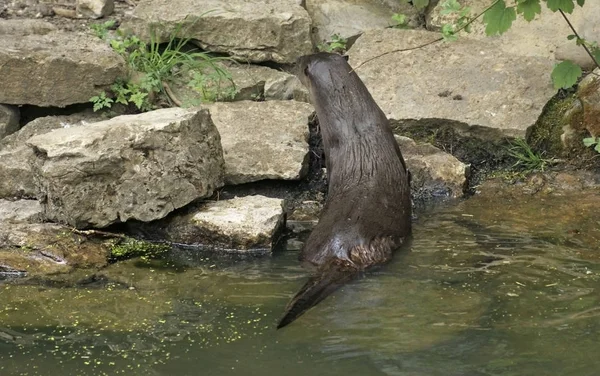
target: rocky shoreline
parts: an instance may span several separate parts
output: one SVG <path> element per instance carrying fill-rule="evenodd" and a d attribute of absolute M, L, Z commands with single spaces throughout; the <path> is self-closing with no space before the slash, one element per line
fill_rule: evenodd
<path fill-rule="evenodd" d="M 75 268 L 101 268 L 107 264 L 116 248 L 134 244 L 131 252 L 137 256 L 144 246 L 131 241 L 134 236 L 165 244 L 206 245 L 216 250 L 271 251 L 282 233 L 306 230 L 316 220 L 324 198 L 326 173 L 323 168 L 318 125 L 304 89 L 292 73 L 294 59 L 309 52 L 335 34 L 349 41 L 347 54 L 354 67 L 383 52 L 419 45 L 439 37 L 440 13 L 435 3 L 423 12 L 395 1 L 289 0 L 218 1 L 203 2 L 144 0 L 138 2 L 106 0 L 46 3 L 11 1 L 0 10 L 0 259 L 0 277 L 18 277 L 67 272 Z M 584 62 L 579 50 L 570 48 L 566 39 L 548 35 L 548 30 L 564 31 L 545 13 L 532 29 L 521 23 L 503 37 L 486 38 L 480 30 L 453 43 L 439 43 L 408 52 L 386 55 L 356 70 L 393 125 L 411 174 L 414 201 L 462 199 L 487 169 L 514 164 L 506 150 L 508 140 L 549 133 L 539 140 L 560 139 L 552 157 L 591 161 L 584 165 L 597 169 L 596 155 L 581 146 L 582 137 L 600 135 L 599 108 L 599 80 L 592 74 L 558 106 L 549 75 L 554 63 L 566 59 Z M 110 42 L 119 28 L 151 43 L 168 42 L 174 33 L 206 52 L 238 60 L 220 62 L 235 90 L 225 100 L 212 103 L 191 89 L 185 72 L 163 86 L 167 102 L 157 102 L 150 111 L 140 113 L 115 103 L 110 110 L 92 111 L 91 98 L 114 90 L 114 83 L 132 75 L 130 62 Z M 594 20 L 600 20 L 600 6 L 586 3 L 586 14 L 573 14 L 573 23 L 589 34 L 596 32 Z M 392 28 L 391 16 L 398 12 L 408 16 L 411 29 Z M 590 184 L 599 184 L 597 172 L 583 179 Z M 474 8 L 486 2 L 470 0 Z M 114 22 L 102 30 L 107 20 Z M 101 39 L 97 30 L 107 33 Z"/>

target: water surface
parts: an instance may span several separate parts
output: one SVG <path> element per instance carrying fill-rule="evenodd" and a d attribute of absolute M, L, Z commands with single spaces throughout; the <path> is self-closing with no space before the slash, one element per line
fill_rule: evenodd
<path fill-rule="evenodd" d="M 396 255 L 394 262 L 344 287 L 284 330 L 275 331 L 275 326 L 288 300 L 304 282 L 307 274 L 297 263 L 297 252 L 280 250 L 271 257 L 249 258 L 237 261 L 180 251 L 170 262 L 134 260 L 116 264 L 101 272 L 110 283 L 93 283 L 85 287 L 19 286 L 0 283 L 0 375 L 282 375 L 399 375 L 406 376 L 491 375 L 500 376 L 553 375 L 574 376 L 597 375 L 600 368 L 600 295 L 600 197 L 593 192 L 571 194 L 521 197 L 483 196 L 424 211 L 415 222 L 411 248 Z"/>

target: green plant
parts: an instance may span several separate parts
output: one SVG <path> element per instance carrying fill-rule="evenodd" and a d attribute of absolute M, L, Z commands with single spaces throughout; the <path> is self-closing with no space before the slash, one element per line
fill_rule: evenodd
<path fill-rule="evenodd" d="M 526 171 L 537 171 L 535 170 L 543 171 L 550 165 L 556 162 L 554 159 L 547 159 L 543 157 L 543 153 L 536 153 L 531 147 L 523 138 L 517 138 L 509 142 L 510 146 L 506 148 L 507 154 L 517 160 L 513 166 L 514 167 L 520 167 Z"/>
<path fill-rule="evenodd" d="M 116 24 L 117 23 L 113 20 L 109 20 L 105 22 L 97 24 L 91 24 L 90 27 L 94 34 L 96 36 L 101 39 L 106 39 L 109 30 L 113 29 Z"/>
<path fill-rule="evenodd" d="M 126 105 L 133 105 L 137 110 L 148 111 L 155 107 L 155 98 L 159 97 L 165 100 L 170 105 L 181 105 L 181 102 L 177 99 L 169 88 L 168 83 L 178 77 L 193 72 L 193 76 L 188 84 L 200 93 L 203 101 L 212 101 L 235 95 L 236 91 L 235 85 L 229 73 L 217 63 L 231 58 L 225 57 L 214 57 L 197 49 L 189 47 L 191 38 L 178 38 L 182 33 L 182 26 L 178 25 L 170 35 L 169 40 L 166 44 L 161 45 L 154 31 L 150 32 L 150 42 L 146 43 L 136 36 L 125 36 L 120 32 L 110 43 L 111 47 L 124 58 L 133 72 L 137 72 L 135 76 L 140 78 L 130 77 L 126 80 L 116 82 L 111 87 L 111 92 L 114 102 Z M 103 95 L 101 94 L 90 99 L 94 104 L 94 110 L 110 107 L 110 103 L 97 104 Z M 227 81 L 228 85 L 223 85 L 223 81 Z"/>
<path fill-rule="evenodd" d="M 140 257 L 143 259 L 157 258 L 165 254 L 170 248 L 168 245 L 164 244 L 151 243 L 149 242 L 130 238 L 127 238 L 114 242 L 110 246 L 110 250 L 111 254 L 110 257 L 113 261 L 126 259 L 136 257 Z"/>
<path fill-rule="evenodd" d="M 347 39 L 342 37 L 338 34 L 333 34 L 331 37 L 331 41 L 320 44 L 317 47 L 319 51 L 328 52 L 333 52 L 342 53 L 346 51 L 347 45 Z"/>
<path fill-rule="evenodd" d="M 91 100 L 89 101 L 93 103 L 93 111 L 98 111 L 104 108 L 111 108 L 113 102 L 115 101 L 107 96 L 105 92 L 102 92 L 98 95 L 93 97 L 89 99 Z"/>
<path fill-rule="evenodd" d="M 394 13 L 391 17 L 394 23 L 392 27 L 400 29 L 404 29 L 409 27 L 408 24 L 408 17 L 404 14 L 398 13 Z"/>
<path fill-rule="evenodd" d="M 595 145 L 594 150 L 599 153 L 600 153 L 600 137 L 589 137 L 583 139 L 583 142 L 586 147 L 591 147 Z"/>

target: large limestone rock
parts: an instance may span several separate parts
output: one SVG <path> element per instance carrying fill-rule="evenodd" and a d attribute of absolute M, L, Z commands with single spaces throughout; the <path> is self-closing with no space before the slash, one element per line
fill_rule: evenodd
<path fill-rule="evenodd" d="M 0 104 L 0 139 L 1 139 L 10 134 L 15 132 L 19 129 L 19 125 L 20 113 L 18 108 L 14 106 Z"/>
<path fill-rule="evenodd" d="M 90 98 L 112 84 L 118 77 L 125 76 L 125 61 L 104 42 L 90 35 L 64 32 L 47 32 L 50 27 L 27 30 L 16 27 L 7 29 L 8 33 L 0 33 L 0 103 L 13 104 L 30 104 L 40 106 L 54 106 L 63 107 L 71 104 L 88 102 Z M 39 34 L 34 33 L 39 30 Z"/>
<path fill-rule="evenodd" d="M 308 127 L 309 117 L 313 112 L 312 106 L 306 103 L 291 101 L 269 101 L 263 102 L 241 101 L 229 103 L 216 103 L 204 106 L 210 110 L 211 116 L 220 133 L 225 161 L 225 180 L 227 184 L 239 184 L 268 179 L 296 180 L 302 178 L 307 173 L 308 153 Z"/>
<path fill-rule="evenodd" d="M 171 108 L 135 115 L 126 115 L 81 127 L 66 128 L 30 138 L 27 143 L 35 152 L 34 171 L 36 182 L 41 193 L 45 214 L 48 219 L 69 224 L 79 228 L 92 226 L 101 227 L 131 219 L 146 221 L 156 220 L 196 199 L 211 195 L 215 189 L 222 185 L 223 173 L 223 159 L 219 136 L 207 110 L 190 111 L 178 108 Z"/>
<path fill-rule="evenodd" d="M 205 245 L 211 247 L 229 250 L 240 250 L 257 249 L 270 250 L 276 241 L 280 231 L 284 226 L 284 200 L 257 195 L 249 196 L 217 201 L 207 201 L 190 213 L 179 215 L 169 219 L 165 229 L 167 239 L 176 243 Z"/>
<path fill-rule="evenodd" d="M 472 26 L 471 37 L 481 39 L 492 39 L 497 47 L 511 54 L 543 57 L 553 60 L 572 60 L 588 68 L 593 63 L 582 47 L 576 45 L 574 40 L 568 40 L 567 36 L 573 33 L 560 14 L 551 12 L 542 2 L 542 13 L 529 23 L 520 14 L 509 30 L 500 36 L 487 37 L 485 33 L 485 26 L 480 22 L 475 22 Z M 590 40 L 597 40 L 600 33 L 600 2 L 594 1 L 586 1 L 584 8 L 576 6 L 572 15 L 566 14 L 572 24 L 581 36 Z M 446 23 L 453 23 L 457 19 L 457 14 L 441 15 L 442 6 L 440 1 L 436 6 L 432 7 L 426 18 L 428 30 L 438 30 Z M 469 6 L 474 14 L 478 14 L 489 6 L 490 2 L 486 0 L 457 0 L 462 5 Z"/>
<path fill-rule="evenodd" d="M 29 147 L 25 145 L 26 140 L 35 135 L 47 133 L 54 129 L 75 127 L 100 120 L 99 114 L 85 112 L 66 116 L 50 116 L 38 118 L 28 123 L 17 132 L 6 137 L 0 141 L 0 198 L 33 198 L 38 196 L 39 192 L 34 180 L 32 165 L 35 156 L 33 150 Z"/>
<path fill-rule="evenodd" d="M 330 41 L 332 35 L 337 34 L 343 38 L 347 38 L 358 35 L 367 30 L 374 29 L 381 29 L 389 27 L 394 24 L 392 17 L 394 13 L 400 13 L 409 17 L 412 26 L 416 26 L 418 15 L 416 8 L 408 4 L 397 1 L 392 2 L 365 0 L 306 0 L 306 8 L 313 22 L 313 30 L 316 42 L 321 43 L 325 41 Z"/>
<path fill-rule="evenodd" d="M 467 184 L 467 180 L 469 173 L 469 166 L 461 162 L 456 158 L 450 154 L 446 153 L 430 144 L 419 144 L 407 137 L 395 136 L 400 148 L 408 168 L 411 173 L 411 187 L 413 198 L 421 198 L 425 199 L 433 197 L 441 197 L 445 196 L 455 198 L 462 197 Z"/>
<path fill-rule="evenodd" d="M 159 41 L 168 41 L 174 31 L 180 30 L 180 36 L 193 38 L 204 50 L 227 53 L 237 58 L 254 62 L 273 61 L 280 63 L 293 63 L 297 57 L 311 52 L 310 27 L 311 21 L 305 9 L 292 0 L 142 0 L 137 6 L 129 19 L 125 21 L 122 27 L 133 32 L 145 39 L 150 39 L 152 29 Z"/>
<path fill-rule="evenodd" d="M 497 49 L 491 41 L 462 38 L 452 43 L 436 43 L 423 48 L 383 56 L 357 69 L 356 71 L 388 118 L 398 120 L 435 118 L 498 129 L 508 136 L 524 137 L 527 128 L 536 122 L 544 106 L 555 93 L 551 83 L 550 75 L 553 65 L 548 59 L 519 55 L 512 55 Z M 425 31 L 385 29 L 368 32 L 359 38 L 349 52 L 350 64 L 355 67 L 367 59 L 392 50 L 418 46 L 440 37 L 437 33 Z"/>

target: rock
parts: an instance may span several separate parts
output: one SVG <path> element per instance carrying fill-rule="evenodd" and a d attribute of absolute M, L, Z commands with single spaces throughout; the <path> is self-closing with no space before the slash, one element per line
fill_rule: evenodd
<path fill-rule="evenodd" d="M 212 95 L 216 95 L 216 101 L 267 100 L 287 100 L 294 99 L 300 101 L 308 102 L 308 92 L 297 77 L 288 73 L 259 65 L 230 63 L 217 64 L 230 74 L 231 80 L 222 80 L 218 85 L 218 90 Z M 180 100 L 184 105 L 195 106 L 205 102 L 211 102 L 215 100 L 207 101 L 204 94 L 189 85 L 194 78 L 194 71 L 177 79 L 170 86 L 176 98 Z M 232 96 L 227 95 L 234 89 L 236 93 Z M 210 74 L 207 70 L 203 74 Z"/>
<path fill-rule="evenodd" d="M 536 122 L 544 106 L 555 93 L 549 78 L 553 65 L 548 59 L 519 55 L 511 55 L 500 50 L 491 42 L 464 37 L 453 43 L 435 44 L 420 49 L 383 56 L 357 69 L 358 74 L 388 118 L 398 120 L 445 119 L 465 124 L 495 128 L 507 136 L 524 137 L 527 129 Z M 417 46 L 438 38 L 439 34 L 426 31 L 387 29 L 367 32 L 357 40 L 348 53 L 351 65 L 355 67 L 367 59 L 388 51 Z"/>
<path fill-rule="evenodd" d="M 134 115 L 121 116 L 82 127 L 65 128 L 30 138 L 26 143 L 34 149 L 35 157 L 33 168 L 36 183 L 41 193 L 41 200 L 46 218 L 54 221 L 67 223 L 77 228 L 106 226 L 131 219 L 150 221 L 162 218 L 172 211 L 186 205 L 194 200 L 211 195 L 216 188 L 222 186 L 223 172 L 223 157 L 219 135 L 206 109 L 190 111 L 178 108 L 170 108 Z"/>
<path fill-rule="evenodd" d="M 0 104 L 0 139 L 1 139 L 10 134 L 16 132 L 19 128 L 20 113 L 18 108 L 14 106 Z"/>
<path fill-rule="evenodd" d="M 262 102 L 243 101 L 228 103 L 218 103 L 202 106 L 210 110 L 211 116 L 221 136 L 221 140 L 225 161 L 225 184 L 239 184 L 268 179 L 298 180 L 306 175 L 308 167 L 308 125 L 309 117 L 313 112 L 313 108 L 309 104 L 292 101 L 270 101 Z"/>
<path fill-rule="evenodd" d="M 58 29 L 51 23 L 44 21 L 24 18 L 22 19 L 15 19 L 3 20 L 0 23 L 0 35 L 11 35 L 20 37 L 30 35 L 45 35 Z"/>
<path fill-rule="evenodd" d="M 184 215 L 178 215 L 169 219 L 165 229 L 167 239 L 173 242 L 187 244 L 201 244 L 211 247 L 230 250 L 271 249 L 275 242 L 280 231 L 284 226 L 284 200 L 257 195 L 238 197 L 227 200 L 205 202 L 192 212 Z"/>
<path fill-rule="evenodd" d="M 38 118 L 28 123 L 17 132 L 6 137 L 0 141 L 0 198 L 33 198 L 38 196 L 39 192 L 35 183 L 33 174 L 32 165 L 34 158 L 34 153 L 32 149 L 25 145 L 26 140 L 35 135 L 43 134 L 55 129 L 78 126 L 99 120 L 101 115 L 94 113 L 88 113 L 86 112 L 67 116 L 50 116 Z"/>
<path fill-rule="evenodd" d="M 582 121 L 578 126 L 576 122 L 571 122 L 571 126 L 576 130 L 586 129 L 593 137 L 600 137 L 600 69 L 597 68 L 592 74 L 589 74 L 579 83 L 576 96 L 581 104 L 582 110 Z"/>
<path fill-rule="evenodd" d="M 110 254 L 110 244 L 104 242 L 89 240 L 85 237 L 74 233 L 67 227 L 61 225 L 49 223 L 39 224 L 16 223 L 5 221 L 0 221 L 0 277 L 4 271 L 9 275 L 17 273 L 21 276 L 27 275 L 31 276 L 35 275 L 50 274 L 69 271 L 74 267 L 88 268 L 95 267 L 101 267 L 106 265 Z"/>
<path fill-rule="evenodd" d="M 306 0 L 306 8 L 313 22 L 316 43 L 320 43 L 331 40 L 332 35 L 337 34 L 345 39 L 358 35 L 369 29 L 383 29 L 391 26 L 395 23 L 392 19 L 393 13 L 400 13 L 406 15 L 410 21 L 410 25 L 414 27 L 418 26 L 418 12 L 414 6 L 400 2 L 384 2 L 368 0 Z"/>
<path fill-rule="evenodd" d="M 47 32 L 41 34 L 0 34 L 0 103 L 21 105 L 26 104 L 63 107 L 75 103 L 86 103 L 93 96 L 112 84 L 117 78 L 125 76 L 125 63 L 122 57 L 115 52 L 104 42 L 90 35 L 64 32 Z"/>
<path fill-rule="evenodd" d="M 551 12 L 542 2 L 542 13 L 529 23 L 520 14 L 507 32 L 499 36 L 487 37 L 485 33 L 485 26 L 480 22 L 475 22 L 472 26 L 472 31 L 469 35 L 474 38 L 493 40 L 496 46 L 509 54 L 544 57 L 553 60 L 573 60 L 589 69 L 593 63 L 582 48 L 577 46 L 573 40 L 569 41 L 566 37 L 572 33 L 568 25 L 562 18 L 560 14 Z M 590 40 L 597 40 L 599 35 L 600 13 L 600 3 L 587 1 L 583 8 L 576 6 L 572 15 L 567 15 L 575 28 L 581 36 Z M 427 29 L 439 31 L 445 23 L 453 23 L 458 18 L 457 14 L 441 15 L 442 2 L 432 7 L 426 17 Z M 491 4 L 486 0 L 457 0 L 461 4 L 470 7 L 472 14 L 478 14 Z"/>
<path fill-rule="evenodd" d="M 114 11 L 114 0 L 77 0 L 76 9 L 77 16 L 87 18 L 96 19 L 108 16 Z"/>
<path fill-rule="evenodd" d="M 279 63 L 293 63 L 297 57 L 310 53 L 312 49 L 310 30 L 311 21 L 305 9 L 292 0 L 169 0 L 142 0 L 138 4 L 130 18 L 123 23 L 122 28 L 130 31 L 146 40 L 150 40 L 151 30 L 155 32 L 157 40 L 161 42 L 168 41 L 173 33 L 178 30 L 181 37 L 191 38 L 205 50 L 230 54 L 240 60 L 256 62 L 271 61 Z"/>
<path fill-rule="evenodd" d="M 445 196 L 456 198 L 462 197 L 467 184 L 467 180 L 469 172 L 469 166 L 461 162 L 449 153 L 446 153 L 430 144 L 418 144 L 410 138 L 396 135 L 396 139 L 399 145 L 406 162 L 407 166 L 411 173 L 411 188 L 413 198 L 427 198 Z"/>
<path fill-rule="evenodd" d="M 11 201 L 3 199 L 0 199 L 0 222 L 32 222 L 30 223 L 40 222 L 43 218 L 41 204 L 36 200 L 21 200 Z"/>

